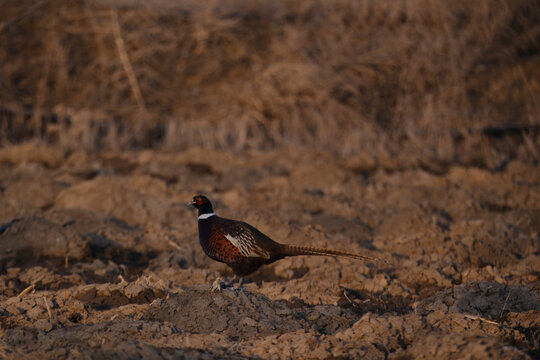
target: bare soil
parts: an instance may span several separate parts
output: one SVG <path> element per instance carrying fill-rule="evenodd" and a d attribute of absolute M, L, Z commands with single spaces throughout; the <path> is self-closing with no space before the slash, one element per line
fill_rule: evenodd
<path fill-rule="evenodd" d="M 453 165 L 439 173 L 413 166 L 392 169 L 357 156 L 348 158 L 306 149 L 285 149 L 241 154 L 199 149 L 174 154 L 155 151 L 101 153 L 71 152 L 29 143 L 0 149 L 0 289 L 0 359 L 33 358 L 122 359 L 145 358 L 358 358 L 523 359 L 540 357 L 540 165 L 517 158 L 498 171 Z M 374 264 L 343 258 L 301 256 L 281 260 L 246 278 L 245 291 L 229 290 L 212 294 L 209 289 L 215 278 L 233 276 L 227 267 L 206 257 L 198 244 L 196 212 L 185 205 L 199 191 L 210 196 L 219 215 L 245 220 L 280 242 L 354 251 L 385 260 Z"/>

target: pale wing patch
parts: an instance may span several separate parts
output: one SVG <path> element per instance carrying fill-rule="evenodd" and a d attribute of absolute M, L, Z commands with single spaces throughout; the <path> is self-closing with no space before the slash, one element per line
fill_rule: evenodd
<path fill-rule="evenodd" d="M 241 234 L 237 238 L 229 234 L 225 234 L 225 236 L 233 245 L 237 247 L 242 255 L 246 257 L 261 257 L 269 259 L 270 255 L 267 251 L 256 245 L 253 241 L 249 236 L 245 234 Z"/>

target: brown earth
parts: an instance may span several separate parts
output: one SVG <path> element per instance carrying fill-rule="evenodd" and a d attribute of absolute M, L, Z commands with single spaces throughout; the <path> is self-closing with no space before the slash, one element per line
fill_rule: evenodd
<path fill-rule="evenodd" d="M 540 166 L 522 159 L 513 160 L 497 171 L 455 165 L 434 173 L 413 165 L 392 169 L 361 156 L 346 158 L 309 150 L 287 149 L 262 152 L 229 153 L 198 149 L 176 154 L 153 151 L 92 154 L 81 152 L 64 153 L 57 148 L 24 144 L 0 149 L 0 224 L 5 224 L 0 233 L 0 358 L 42 358 L 124 359 L 133 358 L 428 358 L 453 359 L 476 358 L 537 358 L 540 354 Z M 206 257 L 198 243 L 195 211 L 184 205 L 199 191 L 211 196 L 220 215 L 245 220 L 280 242 L 348 250 L 384 259 L 388 263 L 367 263 L 350 259 L 319 257 L 290 257 L 266 267 L 246 279 L 245 290 L 210 293 L 210 285 L 218 276 L 231 277 L 229 268 Z"/>

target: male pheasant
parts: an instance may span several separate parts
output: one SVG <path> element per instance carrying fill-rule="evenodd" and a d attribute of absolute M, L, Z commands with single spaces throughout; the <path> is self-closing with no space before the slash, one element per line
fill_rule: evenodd
<path fill-rule="evenodd" d="M 362 255 L 343 251 L 306 247 L 277 243 L 257 229 L 245 222 L 222 218 L 215 214 L 211 203 L 204 195 L 195 195 L 192 201 L 192 205 L 199 210 L 198 220 L 199 240 L 204 251 L 210 258 L 228 265 L 233 271 L 235 275 L 241 277 L 252 273 L 265 264 L 269 264 L 288 256 L 308 255 L 339 256 L 372 261 L 379 261 L 377 259 Z"/>

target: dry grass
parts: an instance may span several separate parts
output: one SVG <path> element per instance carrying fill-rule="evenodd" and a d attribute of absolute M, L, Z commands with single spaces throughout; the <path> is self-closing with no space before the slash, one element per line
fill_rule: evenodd
<path fill-rule="evenodd" d="M 58 143 L 67 149 L 83 148 L 88 150 L 152 147 L 181 150 L 195 145 L 240 150 L 248 148 L 262 149 L 283 146 L 313 146 L 341 154 L 366 153 L 374 158 L 403 153 L 444 162 L 497 163 L 512 155 L 538 156 L 538 129 L 540 110 L 540 3 L 527 0 L 452 1 L 428 0 L 339 0 L 217 1 L 211 2 L 154 0 L 143 6 L 131 6 L 128 0 L 117 10 L 100 1 L 5 1 L 0 3 L 0 141 L 5 144 L 31 138 Z M 518 125 L 526 130 L 518 140 L 500 145 L 486 144 L 479 131 L 487 125 Z"/>

